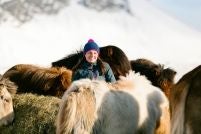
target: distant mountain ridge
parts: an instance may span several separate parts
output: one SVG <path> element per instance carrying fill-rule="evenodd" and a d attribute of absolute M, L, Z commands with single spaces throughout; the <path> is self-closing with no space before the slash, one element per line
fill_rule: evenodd
<path fill-rule="evenodd" d="M 12 20 L 15 20 L 21 23 L 25 23 L 33 19 L 33 17 L 37 14 L 41 14 L 52 15 L 56 14 L 64 8 L 65 8 L 70 5 L 71 1 L 76 1 L 74 0 L 8 0 L 0 1 L 0 22 L 2 23 L 8 21 L 12 18 Z M 126 12 L 131 14 L 131 11 L 129 5 L 129 0 L 77 0 L 76 2 L 81 5 L 87 8 L 92 9 L 99 11 L 110 11 L 114 12 L 119 10 L 123 10 Z"/>

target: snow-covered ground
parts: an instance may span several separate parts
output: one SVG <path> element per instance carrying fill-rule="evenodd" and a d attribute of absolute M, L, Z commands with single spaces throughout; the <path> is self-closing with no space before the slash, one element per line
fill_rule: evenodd
<path fill-rule="evenodd" d="M 99 46 L 114 45 L 118 46 L 126 53 L 130 60 L 140 58 L 146 58 L 151 60 L 156 63 L 160 63 L 165 65 L 165 67 L 170 67 L 177 71 L 176 81 L 181 77 L 181 76 L 197 66 L 201 63 L 201 33 L 191 28 L 156 8 L 146 0 L 129 0 L 129 7 L 131 14 L 123 10 L 118 10 L 110 12 L 106 11 L 99 11 L 86 7 L 74 0 L 69 3 L 69 5 L 64 8 L 57 14 L 51 15 L 37 14 L 28 22 L 21 24 L 14 20 L 0 23 L 0 58 L 1 62 L 0 67 L 0 73 L 3 73 L 13 65 L 23 63 L 30 64 L 34 64 L 42 66 L 51 66 L 51 62 L 60 59 L 65 56 L 82 48 L 89 38 L 93 38 Z"/>

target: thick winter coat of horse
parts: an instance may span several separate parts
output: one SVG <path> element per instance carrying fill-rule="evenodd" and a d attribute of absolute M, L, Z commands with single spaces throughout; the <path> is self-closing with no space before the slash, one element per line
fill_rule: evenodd
<path fill-rule="evenodd" d="M 174 81 L 174 80 L 176 73 L 177 72 L 170 68 L 165 68 L 164 70 L 164 66 L 160 64 L 156 64 L 153 62 L 147 59 L 145 59 L 141 58 L 143 59 L 132 60 L 130 61 L 132 70 L 136 71 L 134 72 L 138 72 L 142 75 L 144 75 L 148 78 L 147 79 L 151 81 L 153 85 L 159 87 L 166 95 L 169 99 L 170 88 L 171 89 L 175 82 Z"/>
<path fill-rule="evenodd" d="M 171 134 L 200 134 L 201 132 L 201 65 L 200 65 L 195 68 L 189 72 L 184 75 L 176 84 L 173 88 L 170 93 L 170 101 L 171 121 Z"/>
<path fill-rule="evenodd" d="M 99 55 L 102 60 L 108 63 L 113 71 L 114 75 L 116 79 L 119 79 L 119 76 L 126 76 L 126 75 L 131 69 L 130 63 L 127 56 L 126 55 L 121 49 L 115 46 L 109 45 L 108 46 L 102 47 L 100 47 L 100 55 Z M 69 69 L 72 69 L 83 57 L 84 56 L 82 51 L 79 51 L 79 52 L 71 54 L 67 56 L 60 60 L 51 63 L 54 68 L 56 66 L 61 67 L 63 66 Z"/>
<path fill-rule="evenodd" d="M 78 80 L 73 82 L 62 98 L 62 100 L 57 118 L 56 123 L 57 134 L 113 134 L 139 134 L 143 133 L 148 134 L 158 133 L 169 134 L 170 125 L 169 108 L 169 103 L 167 98 L 162 91 L 158 88 L 152 85 L 145 77 L 130 71 L 129 75 L 125 77 L 122 76 L 116 83 L 109 84 L 104 81 L 93 80 L 85 79 Z"/>
<path fill-rule="evenodd" d="M 65 90 L 69 87 L 71 83 L 72 71 L 67 69 L 63 67 L 59 68 L 59 67 L 46 68 L 28 64 L 19 64 L 14 66 L 4 73 L 3 77 L 5 78 L 9 78 L 9 79 L 17 84 L 19 88 L 18 91 L 19 93 L 30 92 L 39 94 L 56 96 L 60 97 L 64 94 Z"/>
<path fill-rule="evenodd" d="M 13 103 L 12 98 L 15 93 L 16 93 L 17 87 L 14 83 L 7 79 L 1 77 L 3 76 L 0 76 L 0 126 L 5 125 L 6 125 L 12 122 L 14 118 Z"/>

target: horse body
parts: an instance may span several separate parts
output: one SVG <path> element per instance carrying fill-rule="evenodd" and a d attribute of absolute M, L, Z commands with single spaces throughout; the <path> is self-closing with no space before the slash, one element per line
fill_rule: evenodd
<path fill-rule="evenodd" d="M 16 83 L 18 86 L 19 87 L 18 92 L 22 92 L 22 93 L 26 92 L 30 92 L 39 94 L 56 96 L 61 97 L 65 91 L 69 86 L 71 84 L 71 80 L 72 74 L 71 70 L 69 70 L 65 68 L 59 68 L 55 67 L 51 68 L 46 68 L 33 65 L 29 64 L 19 64 L 14 66 L 5 72 L 3 76 L 5 78 L 7 78 Z"/>
<path fill-rule="evenodd" d="M 72 134 L 70 133 L 88 134 L 92 133 L 93 134 L 109 134 L 113 133 L 118 134 L 148 133 L 153 134 L 158 132 L 169 133 L 169 115 L 167 111 L 169 106 L 168 101 L 164 94 L 156 87 L 152 86 L 150 82 L 143 76 L 130 72 L 128 76 L 124 77 L 120 77 L 120 80 L 113 84 L 108 84 L 103 81 L 84 79 L 73 82 L 69 89 L 67 90 L 62 98 L 62 102 L 60 105 L 60 109 L 57 118 L 57 134 Z M 168 126 L 161 126 L 161 124 L 165 124 Z"/>
<path fill-rule="evenodd" d="M 171 125 L 171 133 L 174 134 L 184 134 L 182 133 L 191 134 L 196 134 L 201 133 L 201 127 L 200 129 L 201 123 L 201 74 L 201 65 L 200 65 L 184 75 L 175 85 L 171 91 L 170 97 Z"/>
<path fill-rule="evenodd" d="M 14 118 L 13 103 L 12 99 L 12 95 L 16 93 L 17 86 L 15 84 L 8 80 L 3 78 L 0 78 L 0 126 L 5 125 L 6 125 L 12 122 Z"/>

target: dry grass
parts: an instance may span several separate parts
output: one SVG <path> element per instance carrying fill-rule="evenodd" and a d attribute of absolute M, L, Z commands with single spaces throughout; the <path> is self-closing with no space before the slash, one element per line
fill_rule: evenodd
<path fill-rule="evenodd" d="M 55 119 L 58 112 L 60 99 L 55 97 L 47 96 L 42 96 L 30 94 L 16 94 L 13 101 L 14 101 L 15 120 L 12 124 L 8 126 L 4 126 L 0 128 L 0 134 L 55 134 L 56 130 L 55 123 Z"/>

